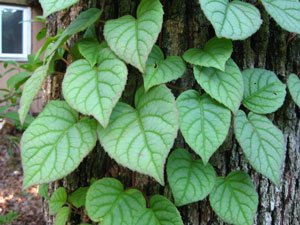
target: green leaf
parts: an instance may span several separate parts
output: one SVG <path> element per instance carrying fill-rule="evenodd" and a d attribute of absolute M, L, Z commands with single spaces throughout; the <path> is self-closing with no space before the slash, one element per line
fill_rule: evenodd
<path fill-rule="evenodd" d="M 300 109 L 300 81 L 298 77 L 294 74 L 291 74 L 288 79 L 287 83 L 289 91 L 292 97 L 292 98 L 294 101 L 298 106 Z"/>
<path fill-rule="evenodd" d="M 137 68 L 140 72 L 145 73 L 146 66 L 146 62 L 153 46 L 155 43 L 161 30 L 163 21 L 163 9 L 161 4 L 159 0 L 142 0 L 138 7 L 137 12 L 137 19 L 136 19 L 130 15 L 127 15 L 117 19 L 106 21 L 104 28 L 104 36 L 110 48 L 122 59 L 126 62 Z"/>
<path fill-rule="evenodd" d="M 224 72 L 225 70 L 225 65 L 227 61 L 230 57 L 232 53 L 232 43 L 230 40 L 223 38 L 220 39 L 216 37 L 215 37 L 211 39 L 206 43 L 203 51 L 199 49 L 195 48 L 190 49 L 185 52 L 183 56 L 184 60 L 189 63 L 194 65 L 206 67 L 213 67 L 220 70 Z"/>
<path fill-rule="evenodd" d="M 71 209 L 70 207 L 64 207 L 60 209 L 57 214 L 55 220 L 55 225 L 65 225 L 67 222 L 72 210 Z"/>
<path fill-rule="evenodd" d="M 24 171 L 23 189 L 35 184 L 46 183 L 62 178 L 74 170 L 88 153 L 92 150 L 96 143 L 96 121 L 85 117 L 78 121 L 78 113 L 72 109 L 70 107 L 65 101 L 51 101 L 28 128 L 23 135 L 21 142 L 21 151 L 22 163 Z"/>
<path fill-rule="evenodd" d="M 146 207 L 146 202 L 141 192 L 135 189 L 123 190 L 123 186 L 121 182 L 113 178 L 104 178 L 99 180 L 92 184 L 87 193 L 86 200 L 86 209 L 90 218 L 96 222 L 102 221 L 100 225 L 118 225 L 122 224 L 127 225 L 133 225 L 132 221 L 137 212 L 141 210 Z"/>
<path fill-rule="evenodd" d="M 108 127 L 105 129 L 98 125 L 98 137 L 106 152 L 120 164 L 133 170 L 154 177 L 160 184 L 164 185 L 164 166 L 166 158 L 172 146 L 177 135 L 178 127 L 178 114 L 175 100 L 170 90 L 164 85 L 151 88 L 146 94 L 142 86 L 135 94 L 135 102 L 136 110 L 126 103 L 118 103 L 113 112 Z"/>
<path fill-rule="evenodd" d="M 202 67 L 194 66 L 194 75 L 197 81 L 200 85 L 210 96 L 230 109 L 234 113 L 236 113 L 239 107 L 243 97 L 244 88 L 244 84 L 243 77 L 238 67 L 231 58 L 226 63 L 225 72 L 223 72 L 214 68 L 206 68 Z"/>
<path fill-rule="evenodd" d="M 244 85 L 245 87 L 244 92 L 243 105 L 248 109 L 255 113 L 264 114 L 271 113 L 277 110 L 283 104 L 285 97 L 286 93 L 285 89 L 286 85 L 281 82 L 278 78 L 274 72 L 262 69 L 247 69 L 242 72 L 244 80 Z"/>
<path fill-rule="evenodd" d="M 180 214 L 175 206 L 166 198 L 160 195 L 154 195 L 150 200 L 150 208 L 145 209 L 139 212 L 135 217 L 133 225 L 183 225 L 183 223 Z"/>
<path fill-rule="evenodd" d="M 30 76 L 31 72 L 25 71 L 23 72 L 21 72 L 14 75 L 7 80 L 7 86 L 11 89 L 16 88 L 14 89 L 18 89 Z"/>
<path fill-rule="evenodd" d="M 7 104 L 9 105 L 0 106 L 0 115 L 1 117 L 1 113 L 2 115 L 6 110 L 12 106 L 11 104 Z"/>
<path fill-rule="evenodd" d="M 48 193 L 49 184 L 47 183 L 45 184 L 41 184 L 39 187 L 38 194 L 48 200 L 50 200 Z"/>
<path fill-rule="evenodd" d="M 52 195 L 49 202 L 49 208 L 50 214 L 54 214 L 58 212 L 65 203 L 66 205 L 67 199 L 67 193 L 65 188 L 63 187 L 59 187 Z"/>
<path fill-rule="evenodd" d="M 260 2 L 262 2 L 266 10 L 277 23 L 284 29 L 290 32 L 300 34 L 300 4 L 299 0 L 263 0 Z"/>
<path fill-rule="evenodd" d="M 78 43 L 78 47 L 80 52 L 90 64 L 92 68 L 97 62 L 98 56 L 101 49 L 101 47 L 99 43 L 96 39 L 92 38 L 87 38 L 89 39 L 83 39 Z"/>
<path fill-rule="evenodd" d="M 80 188 L 73 192 L 70 197 L 69 200 L 76 208 L 80 208 L 81 206 L 85 205 L 86 199 L 86 195 L 89 188 L 87 187 L 80 187 Z"/>
<path fill-rule="evenodd" d="M 57 12 L 67 8 L 78 2 L 80 0 L 39 0 L 40 4 L 42 5 L 43 11 L 43 16 L 46 17 L 55 12 Z"/>
<path fill-rule="evenodd" d="M 227 223 L 238 225 L 251 225 L 253 222 L 253 218 L 256 212 L 257 207 L 258 203 L 258 195 L 256 191 L 249 175 L 241 171 L 233 171 L 225 179 L 221 177 L 217 178 L 217 181 L 215 187 L 211 193 L 209 200 L 211 205 L 213 209 L 220 218 Z"/>
<path fill-rule="evenodd" d="M 146 68 L 146 72 L 147 73 L 143 74 L 144 84 L 145 90 L 148 91 L 151 87 L 177 79 L 182 76 L 186 69 L 186 65 L 184 61 L 178 56 L 169 56 L 165 59 L 164 60 L 164 55 L 162 51 L 158 46 L 154 45 L 154 46 L 147 62 Z"/>
<path fill-rule="evenodd" d="M 250 163 L 256 171 L 261 173 L 270 179 L 279 187 L 281 170 L 285 154 L 285 149 L 284 138 L 282 132 L 275 126 L 272 123 L 267 117 L 250 112 L 247 119 L 245 112 L 239 110 L 234 120 L 234 129 L 235 135 L 245 154 Z"/>
<path fill-rule="evenodd" d="M 189 90 L 184 92 L 178 97 L 177 101 L 178 109 L 180 113 L 180 129 L 185 140 L 194 151 L 199 155 L 200 155 L 205 164 L 206 164 L 211 156 L 218 148 L 222 144 L 226 137 L 230 126 L 231 119 L 231 115 L 230 111 L 225 107 L 219 103 L 212 99 L 206 94 L 201 96 L 197 91 L 193 90 Z"/>
<path fill-rule="evenodd" d="M 113 109 L 121 96 L 126 84 L 127 76 L 127 69 L 125 64 L 115 56 L 107 46 L 103 42 L 98 60 L 98 67 L 91 67 L 89 63 L 85 60 L 79 60 L 71 64 L 68 68 L 63 81 L 62 88 L 64 97 L 69 104 L 75 109 L 83 114 L 92 115 L 96 118 L 103 127 L 106 127 L 109 122 L 109 119 Z"/>
<path fill-rule="evenodd" d="M 216 174 L 214 168 L 210 164 L 204 165 L 201 160 L 192 160 L 192 158 L 188 151 L 184 149 L 177 149 L 168 157 L 167 170 L 168 182 L 169 182 L 175 201 L 176 206 L 180 206 L 201 200 L 205 198 L 211 191 L 214 186 L 216 179 Z"/>
<path fill-rule="evenodd" d="M 34 117 L 30 116 L 32 115 L 27 115 L 27 116 L 24 122 L 23 121 L 23 125 L 21 125 L 21 123 L 19 119 L 18 113 L 15 111 L 11 111 L 7 113 L 2 117 L 7 118 L 8 118 L 13 121 L 18 130 L 24 130 L 34 121 Z"/>

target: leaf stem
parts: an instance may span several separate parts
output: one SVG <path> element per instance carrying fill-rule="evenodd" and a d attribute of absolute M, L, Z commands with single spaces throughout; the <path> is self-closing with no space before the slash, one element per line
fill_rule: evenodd
<path fill-rule="evenodd" d="M 79 210 L 73 205 L 71 203 L 67 202 L 67 204 L 70 208 L 71 206 L 71 208 L 74 212 L 75 213 L 81 216 L 85 221 L 86 222 L 90 222 L 90 218 L 85 214 L 83 213 Z"/>
<path fill-rule="evenodd" d="M 182 91 L 186 91 L 187 89 L 181 87 L 175 86 L 171 84 L 166 84 L 168 88 L 169 87 L 173 89 L 176 89 Z"/>

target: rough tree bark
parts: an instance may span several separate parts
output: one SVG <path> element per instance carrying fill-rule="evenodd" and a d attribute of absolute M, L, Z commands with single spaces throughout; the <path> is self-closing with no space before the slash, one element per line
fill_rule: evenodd
<path fill-rule="evenodd" d="M 231 129 L 226 141 L 213 156 L 210 161 L 215 168 L 219 176 L 226 176 L 230 171 L 239 169 L 247 172 L 252 178 L 259 196 L 259 204 L 257 213 L 254 220 L 254 224 L 267 225 L 300 225 L 300 189 L 299 185 L 300 153 L 300 111 L 292 101 L 290 95 L 287 94 L 285 103 L 275 114 L 267 115 L 284 133 L 286 148 L 286 156 L 282 170 L 281 183 L 279 190 L 267 179 L 254 171 L 243 155 L 241 149 L 235 140 Z M 256 34 L 247 40 L 234 42 L 234 52 L 232 57 L 241 69 L 256 67 L 269 69 L 275 72 L 284 83 L 288 76 L 291 72 L 300 72 L 300 39 L 299 35 L 289 42 L 290 34 L 284 31 L 269 17 L 264 9 L 259 6 L 264 23 Z M 166 55 L 177 55 L 182 56 L 187 49 L 193 47 L 203 48 L 206 41 L 214 36 L 214 30 L 201 11 L 198 0 L 161 0 L 165 13 L 162 33 L 158 41 Z M 78 187 L 87 185 L 91 177 L 100 178 L 104 176 L 118 177 L 127 187 L 132 185 L 132 172 L 119 166 L 105 154 L 99 143 L 97 147 L 72 174 L 60 181 L 51 184 L 50 193 L 58 186 L 64 185 L 70 193 Z M 197 225 L 208 224 L 220 225 L 224 224 L 212 211 L 206 198 L 204 201 L 179 208 L 185 224 Z M 47 25 L 50 35 L 55 35 L 59 28 L 65 29 L 77 16 L 79 12 L 90 7 L 96 7 L 101 8 L 104 1 L 90 0 L 83 0 L 68 9 L 51 16 L 47 19 Z M 105 0 L 103 20 L 119 17 L 129 13 L 134 16 L 139 0 Z M 148 177 L 135 173 L 135 185 L 144 191 L 149 196 L 155 193 L 163 194 L 171 199 L 171 192 L 168 186 L 163 187 Z M 50 77 L 45 84 L 45 103 L 52 99 L 62 98 L 61 91 L 61 85 L 62 77 L 56 75 Z M 129 78 L 123 98 L 132 105 L 134 92 L 141 83 L 141 75 L 133 68 L 129 66 Z M 201 90 L 193 78 L 192 67 L 188 65 L 188 69 L 183 78 L 173 83 L 173 85 Z M 47 200 L 43 205 L 47 224 L 54 224 L 54 218 L 48 214 Z M 184 142 L 180 133 L 174 147 L 188 147 Z M 68 224 L 80 224 L 80 218 L 76 215 L 72 215 Z M 102 34 L 103 24 L 97 24 L 99 40 L 103 39 Z M 71 46 L 83 34 L 78 34 L 67 43 Z M 58 64 L 56 69 L 64 71 L 64 66 Z M 173 92 L 177 97 L 180 91 L 174 89 Z M 257 1 L 247 1 L 253 3 Z"/>

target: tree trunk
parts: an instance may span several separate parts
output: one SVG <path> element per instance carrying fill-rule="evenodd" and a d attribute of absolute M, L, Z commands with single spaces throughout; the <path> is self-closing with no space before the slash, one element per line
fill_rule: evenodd
<path fill-rule="evenodd" d="M 299 182 L 300 160 L 300 111 L 292 101 L 288 93 L 284 105 L 274 114 L 267 116 L 283 131 L 286 145 L 286 156 L 282 169 L 281 184 L 279 189 L 267 179 L 258 173 L 249 165 L 233 135 L 233 130 L 231 129 L 225 142 L 213 156 L 209 162 L 215 167 L 218 176 L 225 176 L 230 172 L 238 169 L 249 173 L 254 183 L 259 196 L 258 210 L 254 220 L 254 224 L 267 225 L 298 225 L 300 221 L 300 191 Z M 286 82 L 287 76 L 291 73 L 300 72 L 300 39 L 299 35 L 289 42 L 290 34 L 282 30 L 267 14 L 263 7 L 259 7 L 264 22 L 258 32 L 246 41 L 234 41 L 234 52 L 232 57 L 242 70 L 248 68 L 263 68 L 274 71 L 282 81 Z M 205 42 L 215 35 L 214 30 L 201 11 L 198 0 L 160 0 L 164 6 L 164 21 L 162 33 L 158 41 L 166 55 L 175 55 L 182 56 L 187 49 L 194 47 L 203 49 Z M 74 172 L 64 179 L 50 185 L 52 191 L 59 186 L 64 185 L 70 193 L 80 186 L 87 186 L 92 177 L 99 178 L 106 176 L 117 177 L 127 187 L 133 183 L 149 196 L 159 192 L 171 199 L 172 195 L 168 185 L 163 187 L 147 176 L 135 173 L 134 183 L 132 180 L 133 173 L 129 170 L 120 166 L 107 156 L 99 144 L 96 148 L 81 164 Z M 101 8 L 103 2 L 105 2 L 103 20 L 120 17 L 126 14 L 134 15 L 139 1 L 135 0 L 82 0 L 72 7 L 49 17 L 47 26 L 50 35 L 55 35 L 59 27 L 65 29 L 77 16 L 79 12 L 91 7 Z M 203 201 L 185 206 L 179 207 L 184 223 L 194 225 L 203 224 L 213 224 L 218 225 L 225 224 L 214 213 L 209 205 L 208 198 Z M 141 83 L 141 76 L 137 70 L 129 66 L 129 77 L 123 97 L 129 104 L 133 103 L 134 92 Z M 45 84 L 45 103 L 52 99 L 62 98 L 61 91 L 61 84 L 62 78 L 56 75 L 50 77 Z M 183 88 L 201 90 L 193 76 L 192 66 L 189 66 L 183 78 L 172 83 Z M 47 224 L 54 224 L 54 218 L 48 214 L 47 200 L 44 202 L 44 210 Z M 179 147 L 189 148 L 179 133 L 173 149 Z M 99 40 L 103 40 L 103 24 L 97 24 L 97 29 Z M 72 215 L 68 224 L 80 224 L 80 218 L 76 215 Z M 77 35 L 67 42 L 70 46 L 82 35 Z M 179 90 L 172 90 L 176 97 L 180 94 Z M 58 64 L 57 69 L 64 70 L 64 66 Z M 257 1 L 247 1 L 252 3 Z"/>

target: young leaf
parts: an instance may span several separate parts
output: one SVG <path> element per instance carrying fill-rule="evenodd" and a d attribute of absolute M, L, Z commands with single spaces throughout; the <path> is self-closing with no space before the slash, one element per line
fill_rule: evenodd
<path fill-rule="evenodd" d="M 233 171 L 225 179 L 221 177 L 217 178 L 215 187 L 211 193 L 209 200 L 211 205 L 213 209 L 219 217 L 227 223 L 237 225 L 251 225 L 253 222 L 253 218 L 256 212 L 257 207 L 258 203 L 258 195 L 256 191 L 249 175 L 241 171 Z"/>
<path fill-rule="evenodd" d="M 274 72 L 263 69 L 247 69 L 242 72 L 244 80 L 244 92 L 243 105 L 250 110 L 255 113 L 264 114 L 271 113 L 275 111 L 283 104 L 285 97 L 286 93 L 285 89 L 286 85 L 279 80 Z"/>
<path fill-rule="evenodd" d="M 288 79 L 287 83 L 289 91 L 292 97 L 292 98 L 294 101 L 298 106 L 300 109 L 300 81 L 298 77 L 294 74 L 291 74 Z"/>
<path fill-rule="evenodd" d="M 266 10 L 277 23 L 284 29 L 290 32 L 300 34 L 300 4 L 299 0 L 283 0 L 285 1 L 279 0 L 262 0 L 262 2 Z"/>
<path fill-rule="evenodd" d="M 244 83 L 242 75 L 238 67 L 231 58 L 226 62 L 225 73 L 217 69 L 194 66 L 194 75 L 197 81 L 200 85 L 210 96 L 230 109 L 234 113 L 236 113 L 239 107 L 243 97 L 244 87 Z"/>
<path fill-rule="evenodd" d="M 113 112 L 108 127 L 105 129 L 98 125 L 98 136 L 102 145 L 109 155 L 119 163 L 135 171 L 152 176 L 161 184 L 164 185 L 164 178 L 163 174 L 165 161 L 177 135 L 178 127 L 178 114 L 176 104 L 174 97 L 168 88 L 163 85 L 151 88 L 146 94 L 142 86 L 135 94 L 135 103 L 136 109 L 124 103 L 118 103 Z"/>
<path fill-rule="evenodd" d="M 30 76 L 31 72 L 25 71 L 18 73 L 14 75 L 7 80 L 7 87 L 9 87 L 11 89 L 18 89 L 21 85 L 25 83 L 26 81 Z"/>
<path fill-rule="evenodd" d="M 259 10 L 252 5 L 251 4 L 236 0 L 229 2 L 229 0 L 199 0 L 202 9 L 204 13 L 207 18 L 212 24 L 218 37 L 223 37 L 235 40 L 243 40 L 247 38 L 256 32 L 259 28 L 262 22 Z"/>
<path fill-rule="evenodd" d="M 98 56 L 101 50 L 101 47 L 99 43 L 96 39 L 92 38 L 87 38 L 89 39 L 81 39 L 83 40 L 79 41 L 78 46 L 80 52 L 90 64 L 92 68 L 97 62 Z"/>
<path fill-rule="evenodd" d="M 232 53 L 232 43 L 230 40 L 223 38 L 219 38 L 215 37 L 211 39 L 206 43 L 203 51 L 199 49 L 195 48 L 190 49 L 185 52 L 183 56 L 184 60 L 189 63 L 194 65 L 206 67 L 213 67 L 220 70 L 224 72 L 225 70 L 225 65 L 227 61 L 230 57 Z"/>
<path fill-rule="evenodd" d="M 125 64 L 115 56 L 109 48 L 103 43 L 101 46 L 101 50 L 98 59 L 98 66 L 93 68 L 86 60 L 79 60 L 71 64 L 68 68 L 63 81 L 62 88 L 64 97 L 71 106 L 83 114 L 92 115 L 96 118 L 103 127 L 106 127 L 109 121 L 110 116 L 114 107 L 117 103 L 125 87 L 127 76 L 127 69 Z"/>
<path fill-rule="evenodd" d="M 253 168 L 264 175 L 270 179 L 279 187 L 280 181 L 281 167 L 283 163 L 285 152 L 284 138 L 282 132 L 269 121 L 267 117 L 250 112 L 247 119 L 245 112 L 239 110 L 234 120 L 234 129 L 235 135 L 244 152 L 246 156 Z"/>
<path fill-rule="evenodd" d="M 48 183 L 44 184 L 41 184 L 39 187 L 38 194 L 48 200 L 50 200 L 48 193 L 48 189 L 49 185 Z"/>
<path fill-rule="evenodd" d="M 73 192 L 70 197 L 69 200 L 76 208 L 79 208 L 85 204 L 86 200 L 86 195 L 89 188 L 87 187 L 80 187 L 80 188 Z"/>
<path fill-rule="evenodd" d="M 201 200 L 205 198 L 211 191 L 214 186 L 216 178 L 216 174 L 214 168 L 210 164 L 204 165 L 201 160 L 197 160 L 193 161 L 188 151 L 184 149 L 177 149 L 173 152 L 172 152 L 168 159 L 167 168 L 167 173 L 168 179 L 175 201 L 176 206 L 180 206 Z"/>
<path fill-rule="evenodd" d="M 65 204 L 66 204 L 67 200 L 67 193 L 65 188 L 63 187 L 59 187 L 52 195 L 49 202 L 49 208 L 50 214 L 54 214 L 58 212 L 59 209 Z"/>
<path fill-rule="evenodd" d="M 78 2 L 80 0 L 39 0 L 39 1 L 42 6 L 44 14 L 43 16 L 46 17 L 55 12 L 57 12 L 67 8 Z"/>
<path fill-rule="evenodd" d="M 127 15 L 117 19 L 106 21 L 104 28 L 104 36 L 110 48 L 122 59 L 126 62 L 137 68 L 140 72 L 145 73 L 146 67 L 146 62 L 153 46 L 155 43 L 161 30 L 163 21 L 163 11 L 162 6 L 159 0 L 142 0 L 138 7 L 137 12 L 137 19 L 136 19 L 130 15 Z"/>
<path fill-rule="evenodd" d="M 60 209 L 57 214 L 55 220 L 55 225 L 64 225 L 66 224 L 71 213 L 71 208 L 69 207 L 64 207 Z"/>
<path fill-rule="evenodd" d="M 186 69 L 186 65 L 184 61 L 178 56 L 169 56 L 165 59 L 164 60 L 164 55 L 160 48 L 158 46 L 154 45 L 154 46 L 147 62 L 146 67 L 146 72 L 147 73 L 143 74 L 144 84 L 145 90 L 147 91 L 152 87 L 159 84 L 166 83 L 173 80 L 177 79 L 182 76 Z"/>
<path fill-rule="evenodd" d="M 226 137 L 230 126 L 231 119 L 231 115 L 230 110 L 225 107 L 219 103 L 212 99 L 206 94 L 201 96 L 197 91 L 193 90 L 189 90 L 184 92 L 178 97 L 177 101 L 178 109 L 180 113 L 180 129 L 183 135 L 185 140 L 194 151 L 199 155 L 200 155 L 205 164 L 206 164 L 211 156 L 218 148 L 222 144 Z"/>
<path fill-rule="evenodd" d="M 135 217 L 133 225 L 183 225 L 183 223 L 180 214 L 175 206 L 166 198 L 160 195 L 154 195 L 150 200 L 150 208 L 146 208 L 139 212 Z"/>
<path fill-rule="evenodd" d="M 88 153 L 92 150 L 96 143 L 96 121 L 85 117 L 78 121 L 78 113 L 72 109 L 65 101 L 51 101 L 25 131 L 21 140 L 21 151 L 22 163 L 24 171 L 23 189 L 35 184 L 46 183 L 62 178 L 74 170 Z"/>
<path fill-rule="evenodd" d="M 129 189 L 125 191 L 122 189 L 124 188 L 121 182 L 113 178 L 104 178 L 99 180 L 92 184 L 87 193 L 86 200 L 86 209 L 90 218 L 96 222 L 102 221 L 101 224 L 106 225 L 113 225 L 126 224 L 131 225 L 133 221 L 134 216 L 136 216 L 136 213 L 146 207 L 146 201 L 141 192 L 135 189 Z"/>

